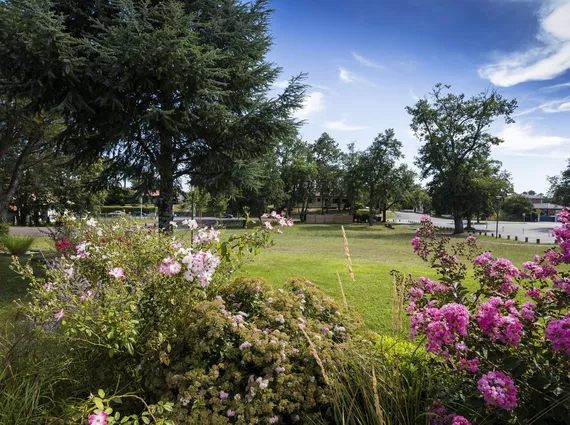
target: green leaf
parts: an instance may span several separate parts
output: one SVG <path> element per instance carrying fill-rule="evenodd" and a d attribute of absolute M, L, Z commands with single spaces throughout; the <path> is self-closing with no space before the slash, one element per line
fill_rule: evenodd
<path fill-rule="evenodd" d="M 98 390 L 98 394 L 100 398 L 104 398 L 105 396 L 105 394 L 104 390 L 100 389 Z"/>
<path fill-rule="evenodd" d="M 93 400 L 92 400 L 96 407 L 101 410 L 104 410 L 104 406 L 102 400 L 98 397 L 94 397 Z"/>

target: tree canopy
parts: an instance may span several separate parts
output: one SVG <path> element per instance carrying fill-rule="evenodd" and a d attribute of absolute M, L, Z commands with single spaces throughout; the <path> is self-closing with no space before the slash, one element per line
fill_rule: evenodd
<path fill-rule="evenodd" d="M 488 160 L 491 146 L 500 144 L 503 140 L 490 134 L 489 128 L 495 119 L 503 116 L 506 123 L 514 122 L 511 116 L 517 106 L 516 100 L 507 101 L 496 91 L 487 91 L 467 99 L 464 94 L 455 95 L 449 91 L 450 86 L 437 84 L 427 98 L 418 100 L 416 105 L 405 108 L 412 118 L 411 128 L 418 139 L 423 143 L 416 158 L 416 164 L 421 171 L 421 178 L 432 178 L 430 189 L 434 199 L 446 199 L 455 221 L 455 233 L 463 233 L 463 218 L 469 206 L 469 197 L 466 188 L 470 183 L 469 173 L 479 162 Z"/>
<path fill-rule="evenodd" d="M 265 57 L 272 43 L 267 24 L 271 13 L 266 0 L 243 3 L 236 0 L 195 0 L 88 2 L 77 0 L 9 0 L 0 4 L 0 85 L 8 99 L 26 100 L 26 110 L 57 110 L 65 119 L 66 125 L 58 139 L 62 147 L 79 161 L 91 160 L 103 155 L 113 160 L 111 172 L 146 180 L 148 186 L 159 189 L 159 227 L 170 230 L 175 180 L 186 175 L 194 179 L 223 181 L 226 188 L 240 182 L 231 178 L 249 169 L 242 165 L 273 149 L 284 135 L 295 131 L 296 123 L 291 117 L 292 112 L 301 106 L 305 88 L 301 76 L 293 78 L 283 93 L 273 98 L 266 93 L 281 71 Z"/>

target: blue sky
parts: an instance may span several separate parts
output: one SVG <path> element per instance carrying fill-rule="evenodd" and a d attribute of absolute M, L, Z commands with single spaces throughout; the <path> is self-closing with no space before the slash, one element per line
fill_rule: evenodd
<path fill-rule="evenodd" d="M 490 88 L 498 88 L 505 97 L 518 99 L 519 105 L 515 124 L 505 125 L 501 120 L 495 123 L 490 131 L 506 140 L 504 144 L 494 149 L 493 154 L 512 175 L 516 192 L 531 190 L 544 193 L 549 189 L 545 176 L 557 174 L 565 168 L 570 152 L 570 0 L 274 0 L 271 4 L 275 11 L 272 21 L 274 45 L 269 58 L 283 68 L 282 79 L 274 85 L 279 91 L 287 79 L 301 72 L 308 73 L 309 90 L 304 109 L 297 114 L 308 122 L 300 131 L 306 141 L 313 141 L 325 130 L 343 147 L 354 140 L 358 149 L 365 149 L 377 134 L 387 128 L 394 128 L 397 136 L 404 144 L 405 161 L 411 165 L 419 145 L 408 128 L 410 120 L 404 108 L 426 94 L 439 82 L 452 85 L 452 91 L 473 95 Z"/>

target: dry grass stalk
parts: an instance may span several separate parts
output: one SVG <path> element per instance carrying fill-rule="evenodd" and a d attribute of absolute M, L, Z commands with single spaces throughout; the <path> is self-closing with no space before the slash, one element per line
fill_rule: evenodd
<path fill-rule="evenodd" d="M 392 318 L 393 330 L 397 335 L 403 331 L 403 315 L 404 307 L 405 289 L 405 285 L 406 277 L 399 274 L 393 274 L 393 295 Z"/>
<path fill-rule="evenodd" d="M 320 368 L 324 378 L 327 385 L 331 386 L 331 382 L 328 377 L 328 376 L 324 367 L 324 364 L 318 355 L 317 349 L 316 347 L 304 329 L 300 328 L 302 332 L 307 340 L 311 349 L 311 353 L 317 362 Z"/>
<path fill-rule="evenodd" d="M 379 398 L 377 385 L 377 381 L 374 368 L 372 370 L 372 378 L 374 397 L 374 405 L 376 413 L 378 417 L 379 423 L 383 425 L 385 423 L 383 419 L 382 411 Z"/>
<path fill-rule="evenodd" d="M 355 280 L 354 274 L 353 272 L 351 259 L 349 249 L 348 242 L 344 228 L 344 226 L 341 226 L 344 243 L 345 257 L 346 257 L 347 267 L 352 281 L 354 282 Z"/>
<path fill-rule="evenodd" d="M 342 298 L 345 308 L 348 308 L 347 300 L 345 294 L 339 272 L 338 271 L 336 272 L 340 290 Z"/>

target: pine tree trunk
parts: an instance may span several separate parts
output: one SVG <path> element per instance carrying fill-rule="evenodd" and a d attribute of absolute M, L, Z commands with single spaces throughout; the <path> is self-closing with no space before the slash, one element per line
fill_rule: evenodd
<path fill-rule="evenodd" d="M 172 136 L 165 131 L 160 134 L 160 142 L 161 146 L 160 155 L 157 160 L 157 165 L 158 173 L 160 178 L 159 187 L 160 192 L 157 203 L 158 211 L 158 225 L 160 230 L 167 232 L 172 232 L 173 227 L 171 223 L 173 219 L 174 180 L 172 158 Z"/>
<path fill-rule="evenodd" d="M 463 214 L 461 213 L 454 213 L 454 228 L 455 226 L 454 234 L 460 234 L 464 233 L 463 218 Z"/>
<path fill-rule="evenodd" d="M 8 221 L 8 205 L 1 204 L 0 207 L 0 223 L 7 223 Z"/>
<path fill-rule="evenodd" d="M 373 226 L 374 222 L 375 200 L 373 199 L 374 197 L 373 193 L 370 193 L 370 199 L 369 214 L 368 223 L 369 221 L 369 226 Z"/>

